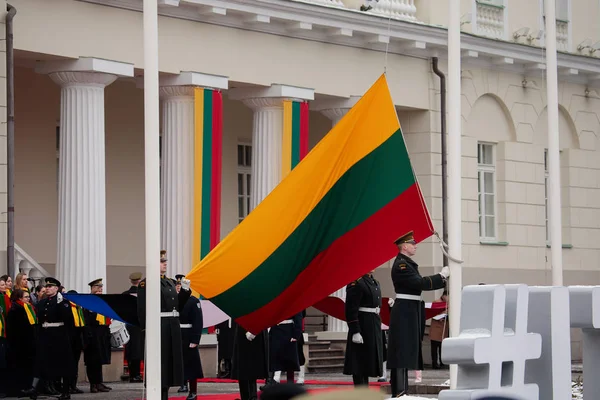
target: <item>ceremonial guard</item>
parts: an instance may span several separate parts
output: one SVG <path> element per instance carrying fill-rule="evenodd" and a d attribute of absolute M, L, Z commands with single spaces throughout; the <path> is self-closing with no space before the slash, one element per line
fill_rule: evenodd
<path fill-rule="evenodd" d="M 144 358 L 144 338 L 140 327 L 127 324 L 126 328 L 129 334 L 130 338 L 129 342 L 125 346 L 125 352 L 124 356 L 127 361 L 129 373 L 129 381 L 133 383 L 143 382 L 141 374 L 141 363 Z M 137 298 L 138 292 L 138 288 L 143 274 L 139 272 L 135 272 L 129 275 L 129 279 L 131 284 L 130 288 L 122 294 L 128 294 Z"/>
<path fill-rule="evenodd" d="M 396 296 L 391 312 L 390 319 L 387 365 L 391 371 L 391 377 L 392 397 L 398 397 L 408 393 L 408 370 L 422 370 L 422 349 L 421 345 L 422 331 L 422 311 L 421 297 L 422 291 L 430 291 L 444 288 L 446 280 L 450 274 L 448 267 L 444 267 L 439 274 L 423 277 L 419 273 L 418 264 L 411 259 L 416 253 L 417 247 L 412 231 L 397 239 L 394 243 L 399 247 L 399 253 L 393 264 L 391 274 Z"/>
<path fill-rule="evenodd" d="M 306 359 L 304 353 L 304 343 L 305 345 L 304 336 L 305 326 L 306 310 L 301 311 L 301 333 L 298 339 L 297 344 L 300 369 L 298 380 L 295 382 L 300 385 L 304 385 L 305 379 L 305 369 Z"/>
<path fill-rule="evenodd" d="M 160 284 L 161 310 L 160 308 L 161 332 L 161 382 L 162 390 L 161 399 L 167 400 L 169 388 L 175 386 L 179 386 L 183 381 L 183 364 L 181 331 L 179 319 L 179 305 L 185 303 L 191 294 L 190 287 L 190 281 L 186 279 L 182 281 L 182 291 L 178 294 L 176 290 L 175 284 L 172 279 L 166 277 L 167 265 L 166 251 L 162 250 L 160 256 L 160 271 L 161 275 Z M 138 305 L 138 316 L 141 329 L 145 331 L 146 319 L 146 281 L 145 279 L 140 282 L 137 301 Z"/>
<path fill-rule="evenodd" d="M 218 356 L 219 364 L 217 378 L 222 379 L 227 379 L 231 377 L 231 363 L 235 329 L 235 322 L 230 319 L 222 322 L 216 326 L 216 330 L 218 345 Z"/>
<path fill-rule="evenodd" d="M 258 399 L 256 379 L 266 379 L 269 375 L 269 351 L 268 334 L 266 329 L 255 335 L 247 331 L 237 323 L 235 330 L 232 365 L 232 379 L 237 379 L 240 392 L 241 400 L 254 400 Z"/>
<path fill-rule="evenodd" d="M 84 392 L 77 387 L 78 377 L 78 367 L 84 345 L 84 340 L 87 333 L 85 330 L 85 316 L 82 308 L 74 303 L 69 301 L 71 312 L 73 319 L 73 324 L 70 324 L 69 328 L 71 348 L 73 355 L 75 369 L 74 370 L 74 376 L 70 385 L 70 394 L 79 394 Z M 77 294 L 76 290 L 69 290 L 67 294 Z"/>
<path fill-rule="evenodd" d="M 344 374 L 353 376 L 354 386 L 368 385 L 370 377 L 378 377 L 382 375 L 383 353 L 383 344 L 382 340 L 380 311 L 381 303 L 381 289 L 378 281 L 370 273 L 347 285 L 346 290 L 345 315 L 348 326 L 348 331 L 344 367 Z"/>
<path fill-rule="evenodd" d="M 46 297 L 39 301 L 36 312 L 39 324 L 38 337 L 37 335 L 34 369 L 34 376 L 31 388 L 22 393 L 33 399 L 37 399 L 37 387 L 40 379 L 51 381 L 62 377 L 62 393 L 58 400 L 65 400 L 70 399 L 69 389 L 75 368 L 70 342 L 69 327 L 73 320 L 69 303 L 57 290 L 61 284 L 57 279 L 48 276 L 45 280 L 46 290 Z"/>
<path fill-rule="evenodd" d="M 300 369 L 297 343 L 302 333 L 302 313 L 299 313 L 290 318 L 280 322 L 275 326 L 271 327 L 269 334 L 270 371 L 275 373 L 274 380 L 279 382 L 281 372 L 287 372 L 287 383 L 293 383 L 295 371 L 299 371 Z"/>
<path fill-rule="evenodd" d="M 100 314 L 88 310 L 84 310 L 86 330 L 84 357 L 88 379 L 90 383 L 90 393 L 107 392 L 112 389 L 103 384 L 102 366 L 110 364 L 111 360 L 110 329 L 110 319 Z M 103 290 L 103 286 L 102 279 L 97 279 L 89 283 L 91 290 L 91 294 L 102 294 Z"/>
<path fill-rule="evenodd" d="M 180 314 L 180 324 L 182 335 L 182 347 L 184 367 L 184 382 L 189 383 L 189 393 L 186 400 L 196 400 L 197 396 L 197 380 L 204 377 L 199 351 L 199 346 L 203 328 L 203 317 L 201 303 L 197 296 L 192 294 L 184 305 Z M 180 281 L 184 279 L 183 275 L 175 277 Z"/>

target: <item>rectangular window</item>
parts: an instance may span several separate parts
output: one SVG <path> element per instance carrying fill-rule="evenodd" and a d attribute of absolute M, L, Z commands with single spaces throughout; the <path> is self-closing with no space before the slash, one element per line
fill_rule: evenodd
<path fill-rule="evenodd" d="M 238 165 L 237 169 L 238 195 L 238 222 L 240 222 L 248 215 L 251 210 L 250 208 L 251 186 L 251 166 L 252 146 L 248 144 L 238 144 L 237 149 L 237 160 Z"/>
<path fill-rule="evenodd" d="M 548 152 L 546 148 L 544 151 L 544 178 L 545 208 L 545 218 L 546 238 L 546 242 L 550 242 L 550 236 L 549 213 L 549 171 Z"/>
<path fill-rule="evenodd" d="M 496 176 L 495 153 L 495 145 L 487 143 L 478 143 L 478 191 L 479 215 L 480 239 L 486 241 L 496 241 L 496 227 Z"/>

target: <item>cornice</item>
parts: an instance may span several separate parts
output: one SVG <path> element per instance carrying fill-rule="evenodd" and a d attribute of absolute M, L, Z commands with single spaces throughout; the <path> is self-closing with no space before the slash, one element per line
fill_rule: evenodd
<path fill-rule="evenodd" d="M 390 53 L 422 58 L 436 57 L 447 59 L 447 28 L 393 19 L 340 7 L 319 5 L 300 0 L 173 0 L 163 1 L 159 9 L 160 15 L 222 26 L 338 45 L 381 51 L 387 48 Z M 461 47 L 463 51 L 463 64 L 508 71 L 526 76 L 536 76 L 544 71 L 545 58 L 543 48 L 462 33 L 461 38 Z M 559 80 L 590 84 L 600 84 L 600 59 L 592 57 L 568 53 L 558 53 Z M 142 0 L 78 0 L 87 2 L 142 12 Z"/>

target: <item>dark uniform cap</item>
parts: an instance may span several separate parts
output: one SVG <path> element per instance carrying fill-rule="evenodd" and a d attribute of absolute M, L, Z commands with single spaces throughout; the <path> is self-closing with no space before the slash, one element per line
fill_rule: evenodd
<path fill-rule="evenodd" d="M 176 282 L 177 284 L 181 284 L 182 279 L 186 278 L 185 277 L 185 275 L 179 274 L 175 276 Z"/>
<path fill-rule="evenodd" d="M 52 277 L 48 277 L 46 278 L 45 279 L 45 286 L 57 286 L 57 287 L 61 286 L 61 285 L 60 281 Z"/>
<path fill-rule="evenodd" d="M 140 272 L 134 272 L 130 274 L 129 277 L 130 280 L 140 280 L 142 277 L 142 273 Z"/>
<path fill-rule="evenodd" d="M 166 250 L 161 250 L 160 253 L 160 262 L 163 263 L 161 262 L 165 262 L 169 259 L 166 258 L 166 252 L 167 254 Z"/>
<path fill-rule="evenodd" d="M 394 241 L 394 244 L 399 245 L 403 243 L 412 242 L 414 242 L 414 235 L 413 237 L 414 232 L 412 231 L 409 232 L 403 235 Z"/>
<path fill-rule="evenodd" d="M 103 282 L 102 284 L 103 279 L 101 278 L 94 280 L 88 283 L 88 285 L 92 287 L 95 286 L 103 286 Z"/>

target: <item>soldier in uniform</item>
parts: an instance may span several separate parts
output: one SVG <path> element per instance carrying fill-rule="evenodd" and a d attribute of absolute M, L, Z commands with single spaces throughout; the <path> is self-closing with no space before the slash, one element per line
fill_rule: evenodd
<path fill-rule="evenodd" d="M 74 361 L 75 370 L 74 371 L 74 375 L 70 387 L 70 394 L 79 394 L 84 392 L 77 387 L 78 377 L 78 367 L 84 345 L 84 338 L 87 333 L 85 329 L 85 317 L 82 308 L 74 303 L 69 302 L 73 319 L 73 323 L 69 328 L 71 345 Z M 71 290 L 66 293 L 71 293 L 76 294 L 76 290 Z"/>
<path fill-rule="evenodd" d="M 197 396 L 197 380 L 204 377 L 198 346 L 199 346 L 203 328 L 203 315 L 200 300 L 196 295 L 191 295 L 185 304 L 180 314 L 180 324 L 182 335 L 182 347 L 184 366 L 184 383 L 189 382 L 189 393 L 186 400 L 196 400 Z M 183 281 L 184 275 L 177 276 L 179 281 Z"/>
<path fill-rule="evenodd" d="M 450 274 L 448 267 L 444 267 L 439 274 L 423 277 L 419 274 L 418 265 L 411 259 L 416 253 L 417 246 L 412 231 L 397 239 L 394 243 L 399 247 L 399 253 L 393 264 L 391 274 L 394 287 L 396 294 L 390 317 L 390 322 L 387 365 L 391 371 L 391 377 L 392 397 L 398 397 L 408 393 L 408 370 L 422 370 L 421 339 L 422 335 L 421 328 L 422 312 L 421 295 L 422 291 L 429 291 L 444 288 L 446 280 Z"/>
<path fill-rule="evenodd" d="M 175 285 L 172 279 L 166 277 L 167 265 L 166 251 L 162 250 L 160 256 L 160 271 L 161 275 L 160 284 L 161 310 L 160 308 L 161 319 L 161 380 L 162 392 L 161 396 L 163 400 L 167 400 L 169 388 L 175 386 L 179 386 L 183 380 L 183 368 L 182 341 L 179 317 L 179 305 L 185 303 L 191 294 L 190 287 L 190 281 L 186 279 L 182 281 L 182 289 L 179 294 L 176 291 Z M 146 313 L 146 281 L 145 279 L 140 282 L 137 301 L 138 305 L 138 315 L 141 329 L 145 331 Z"/>
<path fill-rule="evenodd" d="M 231 375 L 231 363 L 233 347 L 233 335 L 235 331 L 235 322 L 229 319 L 217 325 L 216 326 L 216 330 L 218 345 L 218 354 L 219 366 L 217 378 L 222 379 L 228 379 Z"/>
<path fill-rule="evenodd" d="M 234 339 L 231 379 L 237 379 L 240 392 L 241 400 L 254 400 L 258 399 L 256 379 L 266 379 L 269 375 L 269 342 L 267 330 L 261 331 L 257 336 L 247 331 L 240 325 L 236 324 Z"/>
<path fill-rule="evenodd" d="M 281 322 L 270 328 L 269 336 L 270 372 L 274 374 L 274 380 L 279 383 L 281 371 L 286 372 L 287 376 L 287 383 L 293 383 L 295 371 L 300 371 L 298 348 L 297 343 L 302 333 L 302 314 L 299 313 Z"/>
<path fill-rule="evenodd" d="M 100 314 L 88 310 L 84 310 L 85 323 L 86 327 L 86 336 L 85 340 L 86 344 L 84 351 L 84 360 L 86 367 L 87 376 L 90 383 L 90 393 L 106 392 L 111 391 L 110 387 L 106 386 L 103 382 L 102 366 L 107 365 L 111 363 L 110 327 L 110 319 Z M 91 294 L 102 294 L 103 290 L 103 284 L 102 279 L 96 279 L 89 283 Z"/>
<path fill-rule="evenodd" d="M 368 385 L 370 377 L 378 377 L 382 375 L 383 367 L 383 345 L 381 331 L 381 319 L 379 314 L 381 305 L 381 289 L 378 281 L 369 273 L 346 286 L 345 314 L 348 327 L 348 331 L 344 367 L 344 374 L 353 376 L 354 386 Z"/>
<path fill-rule="evenodd" d="M 144 338 L 140 327 L 131 325 L 125 325 L 130 337 L 129 341 L 125 346 L 125 354 L 124 354 L 128 364 L 130 382 L 135 383 L 143 382 L 141 375 L 141 363 L 144 358 Z M 131 286 L 127 291 L 122 293 L 137 297 L 139 284 L 142 277 L 142 272 L 135 272 L 129 275 Z"/>
<path fill-rule="evenodd" d="M 38 318 L 39 328 L 36 345 L 34 372 L 34 377 L 31 388 L 22 393 L 33 399 L 37 399 L 37 387 L 40 379 L 51 381 L 58 378 L 62 378 L 62 393 L 58 400 L 66 400 L 71 398 L 69 391 L 75 368 L 69 334 L 69 325 L 73 323 L 69 302 L 58 293 L 58 289 L 61 284 L 57 279 L 49 277 L 45 279 L 46 291 L 46 297 L 38 303 L 36 313 Z"/>

